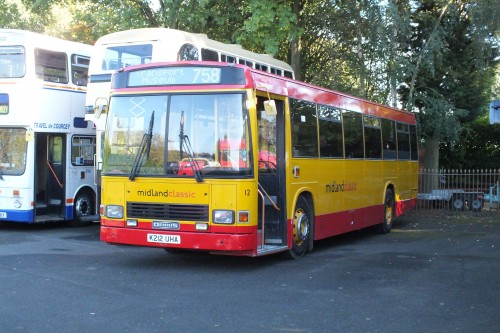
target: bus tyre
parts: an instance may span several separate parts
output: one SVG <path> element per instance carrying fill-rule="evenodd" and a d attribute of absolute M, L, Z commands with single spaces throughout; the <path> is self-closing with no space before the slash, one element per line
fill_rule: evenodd
<path fill-rule="evenodd" d="M 387 189 L 386 191 L 384 203 L 384 219 L 382 223 L 377 226 L 377 232 L 381 234 L 386 234 L 390 232 L 394 223 L 395 217 L 395 203 L 393 191 L 391 189 Z"/>
<path fill-rule="evenodd" d="M 293 231 L 292 246 L 288 253 L 291 258 L 297 259 L 302 257 L 308 249 L 312 249 L 311 243 L 312 241 L 313 213 L 311 204 L 304 196 L 300 196 L 297 201 L 294 213 L 293 222 Z"/>
<path fill-rule="evenodd" d="M 73 226 L 81 226 L 90 224 L 90 221 L 85 219 L 84 218 L 93 214 L 94 208 L 92 196 L 88 190 L 85 190 L 78 193 L 74 201 L 73 212 L 73 220 L 70 224 Z"/>

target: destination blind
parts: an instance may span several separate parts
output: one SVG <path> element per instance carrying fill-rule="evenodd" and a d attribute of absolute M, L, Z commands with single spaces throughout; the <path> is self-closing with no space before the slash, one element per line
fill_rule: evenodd
<path fill-rule="evenodd" d="M 140 69 L 140 68 L 128 71 L 119 72 L 114 75 L 113 84 L 113 88 L 136 87 L 161 86 L 184 85 L 207 85 L 230 84 L 245 84 L 244 69 L 234 67 L 200 66 L 160 66 L 158 67 Z"/>

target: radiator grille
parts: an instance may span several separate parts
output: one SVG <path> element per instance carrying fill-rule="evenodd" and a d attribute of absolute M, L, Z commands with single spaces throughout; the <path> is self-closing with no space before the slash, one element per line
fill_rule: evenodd
<path fill-rule="evenodd" d="M 141 203 L 127 202 L 127 218 L 145 218 L 150 219 L 173 220 L 198 221 L 209 221 L 208 210 L 209 212 L 208 205 L 193 205 L 171 204 Z"/>

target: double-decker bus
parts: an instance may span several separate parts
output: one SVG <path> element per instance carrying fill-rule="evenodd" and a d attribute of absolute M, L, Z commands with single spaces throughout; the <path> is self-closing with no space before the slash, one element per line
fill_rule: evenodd
<path fill-rule="evenodd" d="M 101 151 L 103 133 L 106 120 L 106 105 L 111 86 L 111 75 L 117 70 L 134 65 L 163 61 L 213 61 L 243 64 L 259 70 L 287 77 L 295 77 L 290 65 L 267 54 L 259 54 L 243 49 L 240 45 L 223 43 L 210 39 L 204 34 L 191 33 L 179 30 L 166 28 L 143 28 L 116 32 L 100 37 L 95 43 L 89 68 L 89 81 L 86 102 L 86 119 L 95 123 L 97 134 L 96 174 L 97 175 L 96 184 L 100 184 L 100 172 L 102 160 Z"/>
<path fill-rule="evenodd" d="M 418 170 L 416 132 L 416 122 L 413 114 L 241 65 L 210 62 L 174 62 L 127 67 L 114 75 L 104 144 L 101 217 L 101 240 L 110 243 L 177 249 L 200 250 L 221 254 L 256 256 L 281 252 L 297 259 L 313 248 L 313 241 L 372 226 L 382 233 L 390 232 L 396 218 L 416 205 Z M 191 172 L 179 172 L 183 159 L 188 159 Z"/>
<path fill-rule="evenodd" d="M 64 40 L 27 31 L 0 29 L 0 221 L 35 223 L 50 221 L 68 221 L 69 223 L 80 224 L 99 219 L 94 180 L 93 162 L 95 151 L 95 130 L 93 124 L 85 121 L 85 97 L 88 69 L 92 46 Z"/>

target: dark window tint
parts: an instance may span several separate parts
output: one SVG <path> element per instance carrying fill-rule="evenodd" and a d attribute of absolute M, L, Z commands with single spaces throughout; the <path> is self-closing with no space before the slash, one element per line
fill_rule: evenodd
<path fill-rule="evenodd" d="M 397 159 L 397 155 L 396 134 L 395 125 L 394 121 L 386 119 L 381 119 L 382 128 L 383 158 L 386 159 L 393 160 Z"/>
<path fill-rule="evenodd" d="M 344 111 L 343 116 L 344 133 L 345 155 L 346 158 L 364 158 L 363 131 L 362 114 L 356 112 L 348 111 Z"/>
<path fill-rule="evenodd" d="M 318 105 L 319 124 L 320 144 L 320 156 L 326 158 L 336 157 L 339 158 L 343 157 L 343 147 L 342 124 L 341 111 L 330 106 Z"/>
<path fill-rule="evenodd" d="M 178 55 L 178 60 L 180 61 L 199 60 L 199 55 L 197 47 L 191 44 L 183 44 L 179 50 Z"/>
<path fill-rule="evenodd" d="M 284 76 L 290 78 L 294 79 L 293 78 L 293 73 L 289 71 L 284 71 Z"/>
<path fill-rule="evenodd" d="M 233 56 L 228 55 L 224 54 L 221 54 L 221 62 L 234 63 L 236 63 L 236 58 Z"/>
<path fill-rule="evenodd" d="M 397 133 L 398 160 L 409 160 L 410 158 L 410 147 L 409 132 L 409 128 L 408 124 L 398 123 L 396 123 Z"/>
<path fill-rule="evenodd" d="M 381 131 L 380 126 L 380 118 L 365 115 L 363 118 L 364 128 L 365 151 L 365 155 L 367 159 L 381 159 L 382 157 Z"/>
<path fill-rule="evenodd" d="M 211 50 L 202 48 L 201 52 L 201 56 L 203 61 L 217 61 L 218 63 L 219 59 L 218 52 Z"/>
<path fill-rule="evenodd" d="M 418 153 L 417 138 L 416 127 L 415 125 L 411 125 L 409 126 L 410 130 L 410 142 L 411 156 L 411 160 L 418 160 Z"/>
<path fill-rule="evenodd" d="M 290 104 L 292 135 L 292 155 L 295 157 L 318 157 L 317 127 L 317 124 L 315 108 L 315 104 L 310 102 L 303 101 L 292 99 L 290 99 Z"/>

